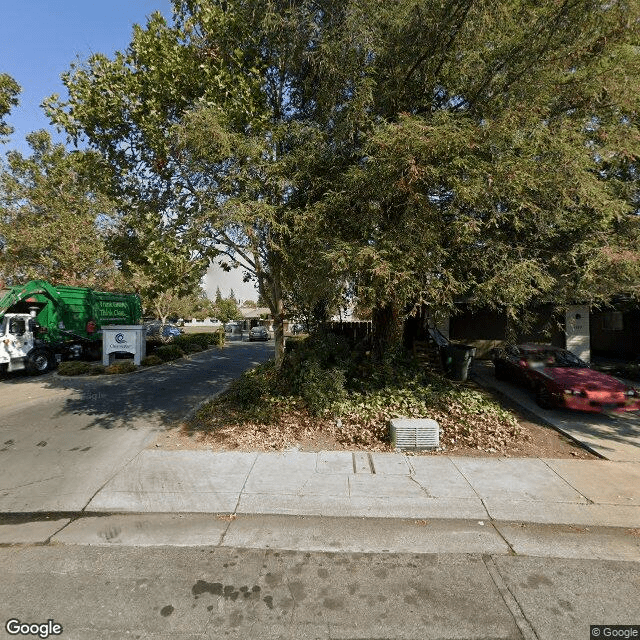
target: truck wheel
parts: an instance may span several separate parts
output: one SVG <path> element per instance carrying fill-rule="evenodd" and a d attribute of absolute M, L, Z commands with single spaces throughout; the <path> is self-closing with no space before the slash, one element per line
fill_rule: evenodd
<path fill-rule="evenodd" d="M 42 349 L 36 349 L 29 354 L 27 362 L 27 367 L 30 373 L 37 375 L 41 375 L 51 371 L 54 367 L 54 357 L 49 351 Z"/>

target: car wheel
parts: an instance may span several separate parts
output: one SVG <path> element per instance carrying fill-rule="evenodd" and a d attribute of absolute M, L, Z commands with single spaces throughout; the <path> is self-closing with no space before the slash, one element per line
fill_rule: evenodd
<path fill-rule="evenodd" d="M 551 395 L 549 391 L 545 385 L 540 384 L 536 389 L 536 402 L 541 408 L 548 409 L 553 409 L 553 403 Z"/>
<path fill-rule="evenodd" d="M 28 357 L 27 363 L 27 367 L 30 373 L 37 375 L 41 375 L 51 371 L 54 367 L 54 359 L 51 353 L 43 349 L 37 349 L 32 351 Z"/>

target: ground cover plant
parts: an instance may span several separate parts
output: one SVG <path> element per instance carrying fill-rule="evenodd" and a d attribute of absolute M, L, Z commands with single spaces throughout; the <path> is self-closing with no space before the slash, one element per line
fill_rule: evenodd
<path fill-rule="evenodd" d="M 228 448 L 270 450 L 299 445 L 329 444 L 343 448 L 365 448 L 369 450 L 391 450 L 388 425 L 392 417 L 426 417 L 435 419 L 440 424 L 440 443 L 446 451 L 454 451 L 459 448 L 473 448 L 479 451 L 499 452 L 517 440 L 527 438 L 515 417 L 484 392 L 467 383 L 457 383 L 425 371 L 414 361 L 399 354 L 387 362 L 374 362 L 365 347 L 351 350 L 344 340 L 330 333 L 290 343 L 280 370 L 271 362 L 257 366 L 234 381 L 226 392 L 204 405 L 183 429 L 184 433 L 196 434 L 200 440 Z"/>
<path fill-rule="evenodd" d="M 105 367 L 99 364 L 81 361 L 67 361 L 59 364 L 57 371 L 59 375 L 65 376 L 86 375 L 97 375 L 105 372 Z"/>

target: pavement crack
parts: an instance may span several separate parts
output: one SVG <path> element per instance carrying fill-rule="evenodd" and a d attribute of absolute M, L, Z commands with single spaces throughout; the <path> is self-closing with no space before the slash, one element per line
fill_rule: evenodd
<path fill-rule="evenodd" d="M 0 487 L 0 491 L 10 491 L 16 489 L 34 485 L 37 484 L 48 481 L 48 480 L 55 479 L 63 477 L 62 473 L 57 475 L 53 476 L 14 486 L 10 487 Z"/>
<path fill-rule="evenodd" d="M 239 492 L 237 501 L 233 511 L 231 515 L 237 515 L 237 511 L 239 507 L 242 497 L 245 488 L 249 478 L 257 462 L 258 458 L 260 454 L 257 453 L 245 478 L 242 486 Z M 224 541 L 227 534 L 232 523 L 231 518 L 227 526 L 223 532 L 219 542 L 217 546 L 219 547 L 223 546 Z"/>
<path fill-rule="evenodd" d="M 509 554 L 514 556 L 518 555 L 512 545 L 498 528 L 494 521 L 490 521 L 491 525 L 496 532 L 505 543 L 509 550 Z M 483 504 L 484 506 L 484 501 Z"/>
<path fill-rule="evenodd" d="M 51 540 L 57 535 L 74 522 L 80 518 L 79 514 L 74 517 L 70 518 L 68 522 L 67 522 L 58 529 L 51 534 L 44 542 L 45 546 L 51 544 Z"/>
<path fill-rule="evenodd" d="M 524 640 L 539 640 L 539 636 L 535 632 L 531 624 L 522 610 L 516 599 L 505 582 L 492 556 L 483 554 L 482 557 L 483 562 L 490 576 L 512 616 L 514 621 L 521 633 Z"/>
<path fill-rule="evenodd" d="M 367 454 L 368 461 L 370 468 L 372 474 L 376 474 L 376 471 L 372 455 L 371 453 L 367 453 Z"/>
<path fill-rule="evenodd" d="M 131 458 L 125 462 L 112 474 L 108 477 L 105 481 L 90 497 L 86 504 L 82 508 L 79 512 L 83 513 L 99 492 L 120 473 L 123 469 L 137 458 L 145 449 L 139 451 Z"/>
<path fill-rule="evenodd" d="M 595 502 L 582 493 L 582 492 L 575 487 L 565 478 L 561 475 L 549 464 L 547 460 L 540 459 L 552 472 L 573 490 L 579 495 L 583 497 L 587 504 L 595 504 Z"/>
<path fill-rule="evenodd" d="M 492 516 L 491 516 L 483 497 L 481 496 L 473 485 L 469 480 L 464 473 L 450 456 L 447 456 L 449 460 L 450 460 L 454 467 L 467 483 L 481 503 L 485 510 L 487 519 L 490 521 L 492 520 Z"/>
<path fill-rule="evenodd" d="M 410 481 L 414 483 L 425 493 L 428 498 L 435 498 L 435 496 L 429 493 L 427 489 L 422 485 L 421 485 L 415 477 L 411 475 L 412 476 L 409 476 Z"/>

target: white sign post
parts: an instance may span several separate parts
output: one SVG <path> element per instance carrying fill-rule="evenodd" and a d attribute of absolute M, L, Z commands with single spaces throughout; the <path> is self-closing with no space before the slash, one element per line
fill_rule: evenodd
<path fill-rule="evenodd" d="M 572 305 L 567 308 L 565 320 L 566 349 L 586 362 L 590 362 L 590 347 L 589 306 L 585 305 Z"/>
<path fill-rule="evenodd" d="M 102 327 L 103 351 L 103 365 L 108 367 L 113 361 L 116 353 L 123 352 L 132 354 L 134 358 L 134 365 L 140 365 L 142 360 L 146 355 L 146 328 L 142 325 L 108 325 Z"/>

